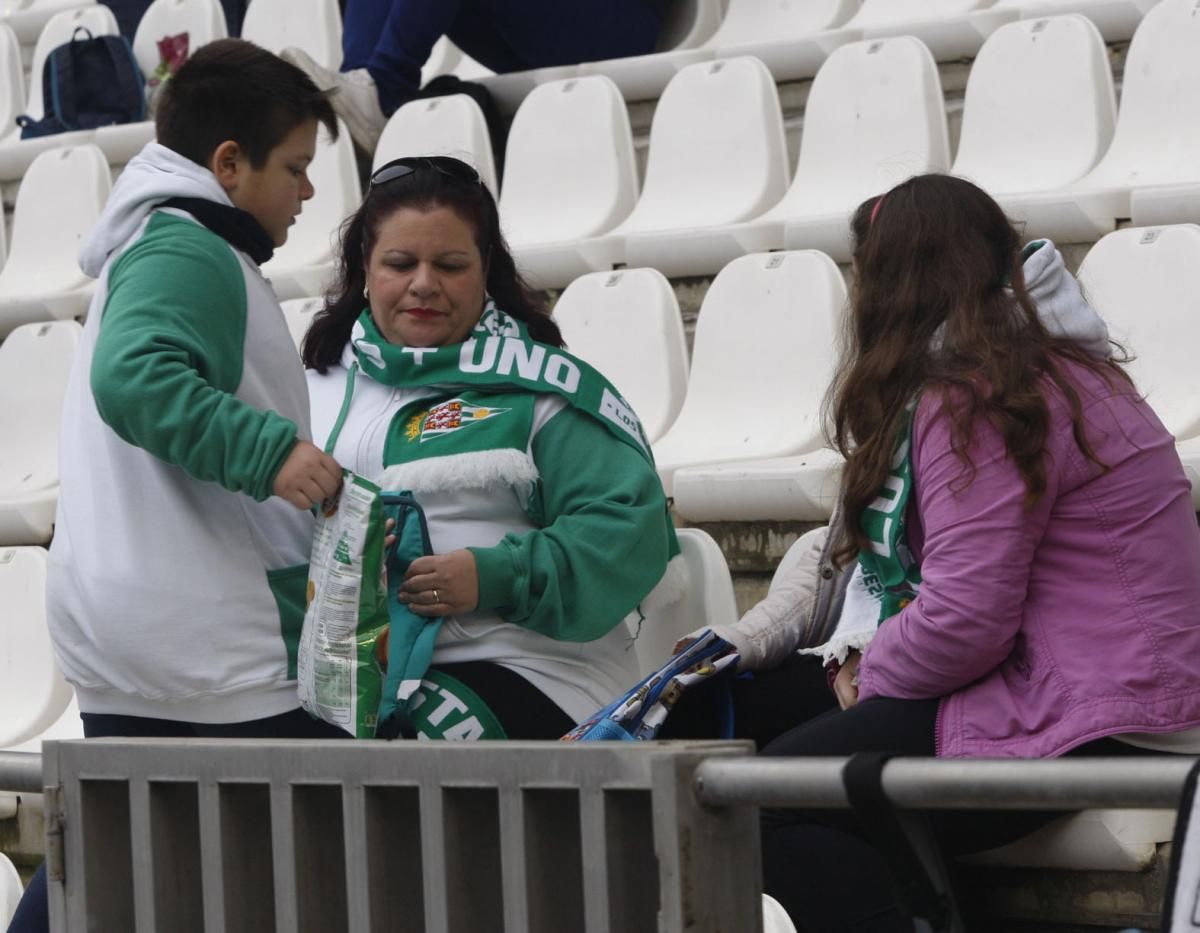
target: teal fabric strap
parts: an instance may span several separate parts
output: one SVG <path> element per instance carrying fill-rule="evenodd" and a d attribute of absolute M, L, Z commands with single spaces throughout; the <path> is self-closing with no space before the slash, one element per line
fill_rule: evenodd
<path fill-rule="evenodd" d="M 377 736 L 391 739 L 412 728 L 411 716 L 412 702 L 431 664 L 436 640 L 443 620 L 418 615 L 399 599 L 400 584 L 412 560 L 432 552 L 423 512 L 409 492 L 386 492 L 382 494 L 384 518 L 395 520 L 393 532 L 397 537 L 386 558 L 388 585 L 387 602 L 390 619 L 387 674 L 383 690 Z"/>
<path fill-rule="evenodd" d="M 324 451 L 331 456 L 349 413 L 351 407 L 359 364 L 355 362 L 350 367 L 348 371 L 342 406 L 325 445 Z"/>

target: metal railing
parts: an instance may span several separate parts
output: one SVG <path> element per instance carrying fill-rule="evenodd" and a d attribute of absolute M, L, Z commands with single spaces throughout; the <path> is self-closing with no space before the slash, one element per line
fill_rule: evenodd
<path fill-rule="evenodd" d="M 887 797 L 899 808 L 926 809 L 1005 809 L 1176 808 L 1185 779 L 1197 759 L 1183 756 L 1132 756 L 1111 758 L 1073 758 L 1045 760 L 896 758 L 883 766 L 882 783 Z M 725 806 L 751 802 L 765 807 L 846 807 L 847 802 L 842 780 L 843 758 L 773 759 L 758 758 L 742 761 L 707 761 L 696 769 L 695 788 L 698 799 L 707 806 Z"/>

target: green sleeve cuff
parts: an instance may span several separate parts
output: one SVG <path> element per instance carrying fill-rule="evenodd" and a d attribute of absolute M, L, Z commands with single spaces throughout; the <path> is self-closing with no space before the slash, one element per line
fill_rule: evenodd
<path fill-rule="evenodd" d="M 506 542 L 488 548 L 476 547 L 467 548 L 475 558 L 478 585 L 478 609 L 496 611 L 500 616 L 513 609 L 514 603 L 512 597 L 515 587 L 524 583 L 516 580 L 517 570 Z"/>
<path fill-rule="evenodd" d="M 256 481 L 247 491 L 257 501 L 264 501 L 272 495 L 276 477 L 294 448 L 298 438 L 298 429 L 295 423 L 271 411 L 265 413 L 266 421 L 262 431 L 262 440 L 268 451 L 263 460 L 265 468 Z"/>

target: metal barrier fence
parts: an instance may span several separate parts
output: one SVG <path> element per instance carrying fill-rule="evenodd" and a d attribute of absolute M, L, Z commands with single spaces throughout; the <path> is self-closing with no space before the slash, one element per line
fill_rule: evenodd
<path fill-rule="evenodd" d="M 750 743 L 425 743 L 94 739 L 43 746 L 51 920 L 55 933 L 89 930 L 186 933 L 423 931 L 427 933 L 713 931 L 749 933 L 760 929 L 760 868 L 757 809 L 750 803 L 714 808 L 699 806 L 691 785 L 700 762 L 749 755 Z"/>
<path fill-rule="evenodd" d="M 52 918 L 54 930 L 290 931 L 643 931 L 758 930 L 760 880 L 757 807 L 846 807 L 842 759 L 751 759 L 744 743 L 405 743 L 148 741 L 111 739 L 46 744 L 45 775 Z M 1007 760 L 894 759 L 882 767 L 882 790 L 897 807 L 912 809 L 1050 809 L 1175 807 L 1194 757 L 1135 757 L 1109 759 Z M 0 753 L 0 790 L 43 790 L 37 756 Z"/>

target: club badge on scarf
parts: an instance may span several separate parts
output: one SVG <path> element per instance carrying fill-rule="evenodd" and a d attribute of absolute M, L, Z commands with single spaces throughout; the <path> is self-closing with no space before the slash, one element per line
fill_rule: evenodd
<path fill-rule="evenodd" d="M 649 740 L 654 738 L 681 695 L 691 686 L 733 670 L 740 656 L 733 646 L 706 628 L 688 646 L 614 702 L 603 708 L 562 737 L 561 741 Z M 727 739 L 732 733 L 732 709 L 721 729 Z"/>

